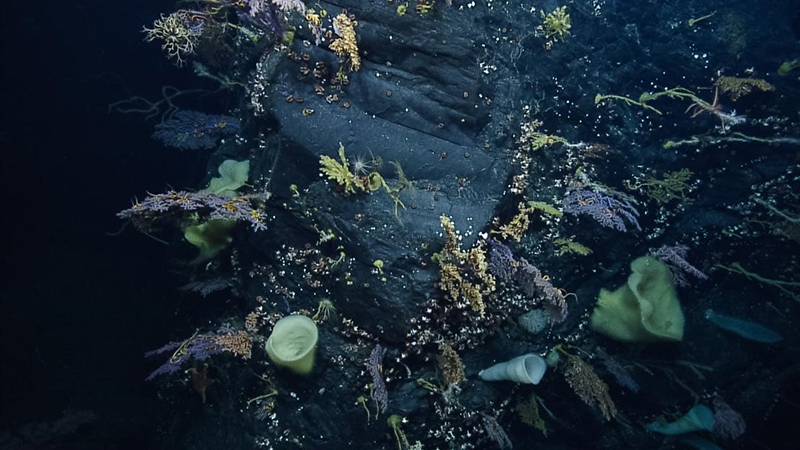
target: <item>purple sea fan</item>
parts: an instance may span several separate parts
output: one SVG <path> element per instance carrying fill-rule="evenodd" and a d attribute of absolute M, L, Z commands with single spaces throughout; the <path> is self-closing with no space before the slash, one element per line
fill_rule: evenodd
<path fill-rule="evenodd" d="M 587 190 L 575 190 L 562 200 L 563 212 L 575 215 L 588 215 L 605 227 L 613 228 L 619 231 L 626 232 L 627 230 L 626 221 L 635 226 L 637 230 L 642 231 L 638 221 L 639 212 L 628 201 L 621 201 L 607 195 Z"/>
<path fill-rule="evenodd" d="M 161 140 L 164 145 L 184 150 L 212 149 L 220 137 L 237 133 L 240 129 L 240 121 L 233 117 L 221 115 L 212 115 L 190 110 L 182 110 L 177 112 L 169 119 L 157 125 L 152 137 Z"/>
<path fill-rule="evenodd" d="M 370 355 L 367 366 L 373 380 L 372 397 L 380 407 L 380 412 L 385 412 L 388 408 L 388 395 L 383 378 L 381 374 L 383 359 L 387 350 L 378 343 L 373 349 Z"/>
<path fill-rule="evenodd" d="M 149 381 L 159 376 L 174 373 L 184 368 L 186 364 L 192 361 L 203 361 L 207 359 L 212 355 L 220 353 L 223 349 L 216 342 L 213 335 L 200 335 L 196 334 L 183 342 L 173 342 L 165 345 L 158 349 L 145 353 L 146 359 L 173 351 L 172 356 L 158 368 L 145 378 Z"/>
<path fill-rule="evenodd" d="M 686 260 L 688 255 L 689 247 L 681 244 L 677 244 L 674 246 L 669 246 L 665 245 L 657 249 L 651 248 L 648 253 L 652 257 L 664 263 L 668 268 L 676 285 L 683 287 L 691 286 L 686 275 L 691 275 L 699 279 L 704 280 L 709 277 L 701 271 L 690 264 Z"/>
<path fill-rule="evenodd" d="M 731 440 L 740 437 L 746 431 L 746 424 L 742 415 L 733 409 L 723 400 L 718 396 L 713 399 L 714 415 L 715 420 L 712 432 L 721 438 Z"/>
<path fill-rule="evenodd" d="M 510 249 L 506 245 L 488 238 L 487 240 L 490 245 L 489 270 L 491 274 L 507 282 L 511 281 L 513 274 L 517 267 L 517 263 Z"/>
<path fill-rule="evenodd" d="M 561 322 L 565 320 L 568 313 L 568 309 L 566 299 L 569 294 L 565 294 L 562 290 L 555 288 L 550 281 L 549 277 L 542 274 L 540 270 L 521 257 L 519 263 L 519 267 L 515 273 L 515 279 L 528 296 L 532 297 L 538 294 L 544 298 L 545 302 L 543 306 L 553 322 Z"/>
<path fill-rule="evenodd" d="M 199 193 L 184 191 L 169 191 L 163 194 L 151 194 L 141 202 L 136 202 L 132 207 L 118 213 L 117 216 L 123 219 L 129 219 L 138 230 L 148 232 L 159 222 L 180 222 L 186 218 L 190 212 L 199 216 L 199 221 L 215 219 L 249 223 L 255 231 L 266 230 L 265 216 L 262 211 L 254 205 L 266 199 L 259 194 L 234 197 L 227 197 L 209 193 Z"/>
<path fill-rule="evenodd" d="M 285 32 L 281 24 L 280 7 L 274 2 L 270 0 L 247 0 L 249 5 L 249 10 L 237 10 L 239 18 L 255 27 L 265 31 L 271 31 L 278 37 L 283 38 Z"/>
<path fill-rule="evenodd" d="M 639 393 L 640 387 L 627 369 L 615 358 L 609 355 L 605 355 L 602 359 L 603 366 L 614 378 L 619 385 L 635 393 Z"/>
<path fill-rule="evenodd" d="M 303 13 L 306 11 L 306 7 L 302 0 L 271 0 L 275 4 L 285 13 L 290 12 L 294 10 Z M 268 0 L 252 0 L 251 3 L 260 1 L 263 2 L 270 1 Z"/>
<path fill-rule="evenodd" d="M 545 302 L 543 306 L 553 321 L 558 322 L 565 320 L 568 310 L 566 299 L 568 295 L 561 290 L 553 286 L 548 277 L 542 274 L 540 270 L 523 258 L 516 260 L 508 246 L 493 240 L 488 240 L 490 246 L 489 272 L 495 276 L 505 281 L 515 281 L 526 295 L 531 298 L 539 296 L 543 297 Z"/>
<path fill-rule="evenodd" d="M 231 288 L 232 284 L 229 278 L 218 277 L 199 281 L 191 282 L 179 288 L 181 291 L 198 293 L 204 298 L 216 292 Z"/>
<path fill-rule="evenodd" d="M 512 449 L 513 445 L 504 429 L 495 418 L 486 414 L 482 413 L 483 424 L 489 438 L 497 444 L 500 449 Z"/>

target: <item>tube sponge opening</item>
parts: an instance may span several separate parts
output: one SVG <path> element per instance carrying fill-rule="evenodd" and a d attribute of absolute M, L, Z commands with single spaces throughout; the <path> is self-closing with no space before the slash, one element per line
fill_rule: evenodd
<path fill-rule="evenodd" d="M 271 334 L 266 343 L 266 350 L 270 358 L 276 365 L 285 367 L 299 374 L 309 374 L 313 368 L 316 346 L 318 339 L 318 331 L 315 323 L 306 316 L 295 315 L 282 318 L 276 323 Z"/>

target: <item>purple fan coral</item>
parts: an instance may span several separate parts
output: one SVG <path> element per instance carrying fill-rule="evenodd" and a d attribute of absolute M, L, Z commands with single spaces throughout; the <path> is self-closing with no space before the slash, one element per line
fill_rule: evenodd
<path fill-rule="evenodd" d="M 169 191 L 163 194 L 150 194 L 144 201 L 135 203 L 131 208 L 119 212 L 117 216 L 124 219 L 130 219 L 134 226 L 141 231 L 149 232 L 157 221 L 168 221 L 179 222 L 186 219 L 188 213 L 197 214 L 196 223 L 215 219 L 249 223 L 257 231 L 267 229 L 262 211 L 254 207 L 254 202 L 264 201 L 264 197 L 256 195 L 233 197 L 227 197 L 209 193 L 199 193 L 183 191 Z"/>
<path fill-rule="evenodd" d="M 380 404 L 380 411 L 385 412 L 388 407 L 388 395 L 381 372 L 381 368 L 386 349 L 379 344 L 377 344 L 372 351 L 367 366 L 373 380 L 372 397 L 379 406 Z"/>
<path fill-rule="evenodd" d="M 250 9 L 244 10 L 237 10 L 239 18 L 262 30 L 270 31 L 279 37 L 283 37 L 285 32 L 281 23 L 280 8 L 276 3 L 270 0 L 247 0 Z"/>
<path fill-rule="evenodd" d="M 481 414 L 483 421 L 484 427 L 490 439 L 501 449 L 512 449 L 513 445 L 504 429 L 495 418 L 486 414 Z"/>
<path fill-rule="evenodd" d="M 627 369 L 615 358 L 609 355 L 604 355 L 602 358 L 602 363 L 605 368 L 614 378 L 619 385 L 635 393 L 639 392 L 640 388 L 638 384 Z"/>
<path fill-rule="evenodd" d="M 219 277 L 205 280 L 188 283 L 180 288 L 181 291 L 198 293 L 205 298 L 215 292 L 221 291 L 232 287 L 231 279 Z"/>
<path fill-rule="evenodd" d="M 544 308 L 548 313 L 553 321 L 560 322 L 566 318 L 568 310 L 564 292 L 554 287 L 547 276 L 543 276 L 540 270 L 523 258 L 516 260 L 511 251 L 506 245 L 490 239 L 488 241 L 491 247 L 490 251 L 489 270 L 493 275 L 507 282 L 512 280 L 517 283 L 525 294 L 529 297 L 541 296 L 545 301 Z"/>
<path fill-rule="evenodd" d="M 173 342 L 165 345 L 158 349 L 145 353 L 145 357 L 148 358 L 160 355 L 172 351 L 172 356 L 158 368 L 145 378 L 147 380 L 152 380 L 158 376 L 169 374 L 179 371 L 190 361 L 203 361 L 215 354 L 222 352 L 222 347 L 216 341 L 213 335 L 195 335 L 183 342 Z"/>
<path fill-rule="evenodd" d="M 306 7 L 302 0 L 250 0 L 249 2 L 251 10 L 250 11 L 251 15 L 256 15 L 260 12 L 268 8 L 270 3 L 276 5 L 279 9 L 285 13 L 293 11 L 305 12 Z"/>
<path fill-rule="evenodd" d="M 742 415 L 736 411 L 723 400 L 719 397 L 715 397 L 713 401 L 715 423 L 712 430 L 714 434 L 724 439 L 735 439 L 741 436 L 746 430 L 746 423 Z"/>
<path fill-rule="evenodd" d="M 211 115 L 196 111 L 182 110 L 177 112 L 169 119 L 157 125 L 152 137 L 161 140 L 165 145 L 183 150 L 212 149 L 220 137 L 237 133 L 240 129 L 240 121 L 233 117 L 221 115 Z"/>
<path fill-rule="evenodd" d="M 650 248 L 649 255 L 665 264 L 668 268 L 676 285 L 683 287 L 690 286 L 687 275 L 691 275 L 699 279 L 704 280 L 709 277 L 701 271 L 690 264 L 686 260 L 689 251 L 689 247 L 681 244 L 677 244 L 674 246 L 663 246 L 657 249 Z"/>
<path fill-rule="evenodd" d="M 575 215 L 588 215 L 605 227 L 613 228 L 619 231 L 626 232 L 627 230 L 626 221 L 633 225 L 640 231 L 642 231 L 637 219 L 639 213 L 628 201 L 621 201 L 607 195 L 587 190 L 577 190 L 570 193 L 562 202 L 564 207 L 563 212 Z"/>
<path fill-rule="evenodd" d="M 493 240 L 489 239 L 490 248 L 489 271 L 495 276 L 506 282 L 510 282 L 517 267 L 517 263 L 510 248 L 503 244 Z"/>

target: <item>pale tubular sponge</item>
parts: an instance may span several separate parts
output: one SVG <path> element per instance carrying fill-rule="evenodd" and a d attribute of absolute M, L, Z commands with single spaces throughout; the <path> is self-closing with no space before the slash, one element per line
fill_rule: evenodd
<path fill-rule="evenodd" d="M 523 384 L 538 384 L 541 380 L 547 368 L 547 364 L 543 358 L 536 354 L 526 354 L 517 357 L 505 362 L 496 364 L 479 372 L 478 377 L 485 381 L 512 381 Z"/>
<path fill-rule="evenodd" d="M 315 322 L 306 316 L 298 315 L 283 317 L 276 323 L 271 334 L 266 343 L 266 350 L 272 362 L 278 366 L 285 367 L 298 374 L 309 374 L 313 368 L 318 337 L 318 331 Z"/>
<path fill-rule="evenodd" d="M 782 340 L 781 336 L 775 332 L 761 325 L 718 313 L 708 308 L 705 313 L 704 317 L 719 327 L 723 329 L 738 335 L 750 341 L 769 344 L 778 342 Z"/>
<path fill-rule="evenodd" d="M 673 422 L 665 423 L 654 422 L 646 425 L 647 430 L 666 435 L 679 435 L 697 431 L 712 431 L 716 420 L 713 412 L 706 406 L 702 404 L 697 404 L 686 414 Z"/>

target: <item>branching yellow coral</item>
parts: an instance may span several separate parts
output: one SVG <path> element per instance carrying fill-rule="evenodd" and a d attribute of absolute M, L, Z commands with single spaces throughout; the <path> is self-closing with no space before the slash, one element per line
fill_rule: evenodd
<path fill-rule="evenodd" d="M 539 211 L 544 214 L 556 217 L 563 217 L 563 212 L 559 210 L 555 207 L 545 202 L 533 201 L 528 202 L 529 207 L 536 211 Z"/>
<path fill-rule="evenodd" d="M 555 255 L 562 256 L 568 254 L 576 254 L 582 256 L 586 256 L 592 253 L 592 250 L 584 245 L 567 238 L 556 238 L 553 242 L 556 247 Z"/>
<path fill-rule="evenodd" d="M 344 190 L 344 194 L 348 195 L 356 193 L 357 181 L 357 177 L 350 171 L 348 162 L 345 156 L 345 151 L 344 147 L 340 142 L 339 147 L 339 155 L 341 162 L 337 161 L 333 158 L 326 155 L 320 156 L 321 171 L 331 180 L 339 184 Z"/>
<path fill-rule="evenodd" d="M 473 273 L 484 285 L 483 291 L 487 293 L 492 292 L 496 290 L 496 282 L 495 277 L 490 274 L 484 246 L 479 245 L 472 248 L 467 254 L 467 262 L 469 263 Z"/>
<path fill-rule="evenodd" d="M 499 234 L 505 239 L 511 238 L 518 242 L 519 242 L 524 234 L 529 229 L 530 223 L 529 214 L 535 211 L 533 207 L 525 205 L 525 203 L 519 203 L 519 213 L 512 218 L 510 222 L 502 226 L 497 230 L 491 232 L 494 233 Z"/>
<path fill-rule="evenodd" d="M 728 95 L 732 101 L 736 101 L 740 98 L 751 93 L 755 90 L 766 91 L 770 91 L 774 90 L 774 86 L 767 82 L 761 79 L 747 78 L 739 78 L 735 77 L 721 76 L 716 80 L 715 85 L 719 88 L 721 92 Z"/>
<path fill-rule="evenodd" d="M 629 189 L 642 191 L 648 196 L 657 202 L 661 204 L 667 203 L 675 199 L 687 201 L 686 191 L 690 190 L 691 186 L 688 182 L 692 179 L 693 173 L 685 168 L 675 172 L 665 172 L 662 179 L 657 179 L 653 177 L 648 177 L 642 180 L 632 183 L 626 180 L 626 185 Z"/>
<path fill-rule="evenodd" d="M 353 71 L 358 71 L 360 67 L 360 61 L 355 30 L 357 23 L 352 17 L 347 15 L 346 10 L 333 19 L 334 30 L 339 37 L 330 44 L 330 49 L 338 56 L 344 58 L 349 58 L 350 62 L 350 69 Z"/>
<path fill-rule="evenodd" d="M 454 224 L 449 217 L 442 215 L 440 218 L 442 226 L 445 232 L 445 246 L 441 253 L 435 254 L 435 259 L 440 266 L 440 287 L 454 303 L 459 303 L 464 298 L 472 310 L 476 312 L 483 318 L 485 312 L 485 304 L 482 297 L 496 290 L 496 278 L 489 273 L 484 246 L 479 245 L 466 252 L 461 250 Z"/>
<path fill-rule="evenodd" d="M 320 157 L 321 170 L 330 180 L 334 181 L 342 187 L 344 195 L 354 194 L 358 192 L 374 192 L 382 188 L 387 192 L 394 202 L 395 215 L 398 215 L 398 207 L 405 207 L 398 194 L 411 184 L 406 177 L 399 163 L 393 162 L 400 185 L 395 188 L 390 187 L 381 174 L 376 171 L 372 171 L 365 175 L 359 175 L 358 162 L 352 171 L 346 157 L 343 144 L 339 143 L 339 161 L 326 155 Z"/>
<path fill-rule="evenodd" d="M 535 211 L 539 211 L 544 214 L 559 217 L 563 216 L 563 213 L 553 206 L 543 202 L 530 201 L 529 203 L 519 203 L 519 213 L 513 217 L 509 223 L 502 226 L 497 230 L 491 232 L 494 234 L 499 234 L 505 239 L 511 238 L 519 242 L 524 234 L 528 229 L 530 225 L 529 215 Z"/>
<path fill-rule="evenodd" d="M 476 284 L 466 280 L 454 263 L 442 263 L 440 266 L 440 287 L 449 297 L 454 302 L 458 302 L 462 297 L 467 300 L 472 310 L 483 316 L 485 308 L 480 289 Z"/>

